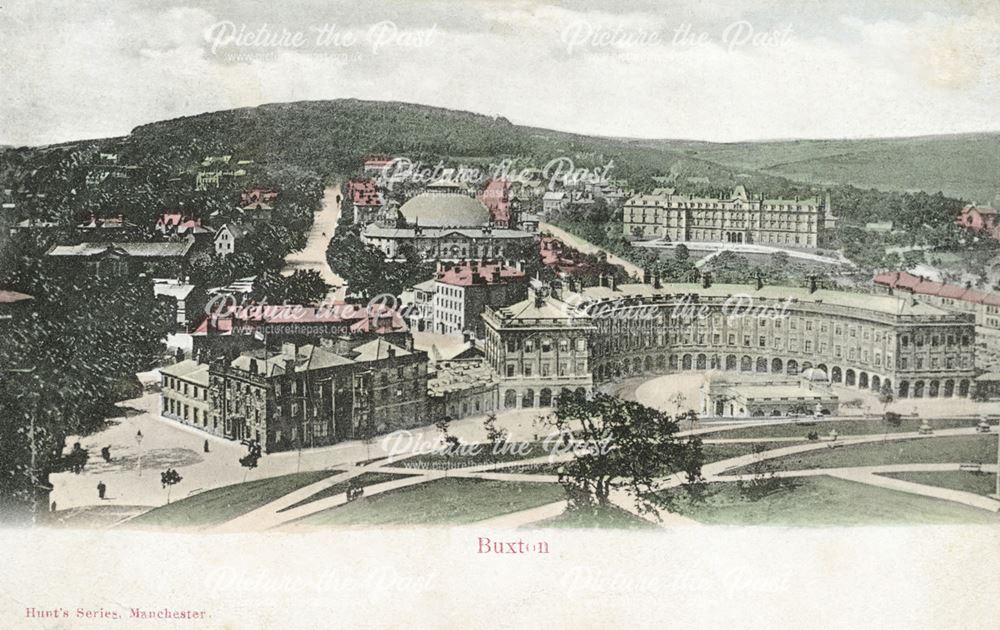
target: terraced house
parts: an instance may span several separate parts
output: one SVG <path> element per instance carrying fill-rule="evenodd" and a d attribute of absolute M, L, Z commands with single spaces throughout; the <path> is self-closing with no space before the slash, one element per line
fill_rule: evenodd
<path fill-rule="evenodd" d="M 828 195 L 822 201 L 817 198 L 799 199 L 765 199 L 761 196 L 751 197 L 743 186 L 737 186 L 729 198 L 710 198 L 679 194 L 672 188 L 659 188 L 648 194 L 635 195 L 625 202 L 623 210 L 623 232 L 626 237 L 641 239 L 663 239 L 672 242 L 718 242 L 759 244 L 797 248 L 817 248 L 824 232 L 834 229 L 836 222 Z"/>
<path fill-rule="evenodd" d="M 968 396 L 974 389 L 975 324 L 973 315 L 951 312 L 913 299 L 810 288 L 752 285 L 674 284 L 616 284 L 612 281 L 576 292 L 560 292 L 483 315 L 487 327 L 486 356 L 501 374 L 500 392 L 513 389 L 517 396 L 504 396 L 504 406 L 532 406 L 535 391 L 589 388 L 630 376 L 708 369 L 759 374 L 797 374 L 812 367 L 822 370 L 833 383 L 878 391 L 888 386 L 898 398 Z M 572 369 L 554 368 L 551 361 L 545 374 L 540 372 L 546 356 L 555 358 L 554 349 L 574 350 Z"/>

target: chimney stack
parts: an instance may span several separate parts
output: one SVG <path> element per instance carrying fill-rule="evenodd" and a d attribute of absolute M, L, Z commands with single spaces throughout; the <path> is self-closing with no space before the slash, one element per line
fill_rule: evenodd
<path fill-rule="evenodd" d="M 702 272 L 702 287 L 706 289 L 711 287 L 711 272 Z"/>
<path fill-rule="evenodd" d="M 817 277 L 814 275 L 809 275 L 809 290 L 810 294 L 815 293 L 817 289 Z"/>
<path fill-rule="evenodd" d="M 756 288 L 758 291 L 762 289 L 764 285 L 762 275 L 758 272 L 755 276 L 755 282 Z"/>
<path fill-rule="evenodd" d="M 535 308 L 541 308 L 544 304 L 544 296 L 542 290 L 536 287 L 534 297 L 534 304 Z"/>
<path fill-rule="evenodd" d="M 609 277 L 609 288 L 613 291 L 617 290 L 617 284 L 616 277 L 614 274 L 610 274 Z"/>
<path fill-rule="evenodd" d="M 658 269 L 654 274 L 653 281 L 653 289 L 662 289 L 661 275 Z"/>

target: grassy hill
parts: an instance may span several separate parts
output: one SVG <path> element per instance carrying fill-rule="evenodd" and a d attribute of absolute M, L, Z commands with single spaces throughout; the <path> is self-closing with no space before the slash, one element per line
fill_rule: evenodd
<path fill-rule="evenodd" d="M 748 171 L 757 171 L 798 181 L 824 185 L 844 184 L 890 191 L 911 191 L 942 192 L 947 196 L 983 203 L 994 203 L 1000 191 L 1000 132 L 901 138 L 834 140 L 800 140 L 736 143 L 720 143 L 659 141 L 642 144 L 681 152 L 691 158 L 697 158 Z"/>

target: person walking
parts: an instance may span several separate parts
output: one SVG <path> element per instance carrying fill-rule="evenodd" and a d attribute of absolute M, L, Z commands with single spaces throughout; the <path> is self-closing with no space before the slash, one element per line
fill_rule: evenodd
<path fill-rule="evenodd" d="M 210 451 L 209 443 L 207 439 L 204 442 L 204 446 L 203 448 L 205 453 L 209 453 Z"/>
<path fill-rule="evenodd" d="M 106 486 L 103 481 L 99 481 L 97 488 L 100 499 L 105 499 L 106 491 Z"/>
<path fill-rule="evenodd" d="M 111 461 L 110 449 L 110 445 L 102 448 L 101 451 L 101 455 L 106 463 L 110 463 Z"/>

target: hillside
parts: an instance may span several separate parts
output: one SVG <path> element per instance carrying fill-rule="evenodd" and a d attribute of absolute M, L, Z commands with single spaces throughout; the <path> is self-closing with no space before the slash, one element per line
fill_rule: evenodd
<path fill-rule="evenodd" d="M 890 191 L 911 191 L 942 192 L 946 195 L 980 203 L 997 203 L 1000 192 L 1000 132 L 900 138 L 837 140 L 798 140 L 738 143 L 716 143 L 669 141 L 655 141 L 642 144 L 680 152 L 692 158 L 698 158 L 735 168 L 762 172 L 799 181 L 825 185 L 838 183 Z"/>

